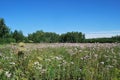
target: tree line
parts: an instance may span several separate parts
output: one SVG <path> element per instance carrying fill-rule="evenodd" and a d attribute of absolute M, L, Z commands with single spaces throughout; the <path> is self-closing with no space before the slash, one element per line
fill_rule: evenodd
<path fill-rule="evenodd" d="M 37 42 L 38 43 L 42 42 L 53 43 L 60 42 L 65 43 L 69 43 L 67 42 L 72 43 L 83 42 L 83 41 L 85 38 L 84 34 L 83 34 L 80 32 L 68 32 L 64 34 L 61 34 L 61 35 L 51 32 L 44 32 L 42 30 L 38 31 L 34 32 L 36 33 L 28 34 L 28 40 L 30 40 L 36 43 Z"/>
<path fill-rule="evenodd" d="M 97 38 L 89 39 L 85 39 L 85 43 L 98 43 L 96 42 L 103 43 L 120 43 L 120 36 L 116 35 L 118 36 L 114 36 L 109 38 Z"/>
<path fill-rule="evenodd" d="M 53 32 L 45 32 L 41 30 L 39 30 L 30 34 L 27 35 L 29 36 L 24 36 L 22 31 L 17 30 L 11 31 L 9 27 L 5 24 L 4 19 L 1 18 L 0 21 L 0 42 L 1 44 L 6 43 L 10 43 L 14 42 L 16 43 L 20 42 L 33 43 L 93 43 L 98 42 L 103 43 L 107 43 L 120 42 L 120 36 L 116 36 L 109 38 L 101 38 L 87 39 L 85 38 L 85 34 L 84 34 L 81 32 L 69 32 L 59 35 L 61 34 L 57 34 Z"/>

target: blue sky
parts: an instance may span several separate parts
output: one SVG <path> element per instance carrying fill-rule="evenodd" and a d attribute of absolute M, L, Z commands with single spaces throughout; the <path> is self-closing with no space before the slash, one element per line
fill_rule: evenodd
<path fill-rule="evenodd" d="M 17 29 L 18 30 L 22 30 L 25 35 L 26 35 L 29 33 L 35 32 L 37 30 L 42 30 L 46 32 L 55 32 L 59 34 L 74 31 L 84 32 L 87 38 L 98 37 L 108 37 L 116 35 L 120 35 L 120 0 L 0 0 L 0 17 L 5 19 L 6 24 L 13 30 Z"/>

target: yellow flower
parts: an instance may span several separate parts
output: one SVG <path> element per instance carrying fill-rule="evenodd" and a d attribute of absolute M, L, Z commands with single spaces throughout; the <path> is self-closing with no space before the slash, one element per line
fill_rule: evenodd
<path fill-rule="evenodd" d="M 25 47 L 25 43 L 21 42 L 17 45 L 19 45 L 19 47 Z"/>
<path fill-rule="evenodd" d="M 44 58 L 38 57 L 36 58 L 40 61 L 44 60 L 42 59 Z"/>

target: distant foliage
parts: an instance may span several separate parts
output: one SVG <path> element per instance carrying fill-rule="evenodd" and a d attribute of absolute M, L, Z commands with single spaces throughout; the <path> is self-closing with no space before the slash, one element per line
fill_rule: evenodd
<path fill-rule="evenodd" d="M 15 42 L 15 39 L 11 38 L 6 38 L 4 39 L 0 38 L 0 44 L 10 43 Z"/>
<path fill-rule="evenodd" d="M 113 36 L 115 37 L 107 38 L 99 38 L 87 39 L 84 41 L 87 43 L 97 43 L 95 42 L 104 43 L 112 43 L 116 42 L 119 43 L 120 41 L 120 36 Z"/>
<path fill-rule="evenodd" d="M 85 38 L 85 36 L 80 32 L 70 32 L 63 34 L 59 35 L 55 33 L 50 32 L 36 31 L 37 32 L 28 35 L 28 39 L 31 40 L 36 43 L 43 42 L 51 43 L 60 42 L 64 43 L 68 42 L 72 43 L 83 42 Z"/>
<path fill-rule="evenodd" d="M 3 38 L 1 39 L 8 37 L 9 35 L 10 30 L 6 25 L 4 21 L 4 19 L 0 19 L 0 38 Z"/>
<path fill-rule="evenodd" d="M 17 41 L 15 42 L 19 42 L 24 41 L 24 36 L 22 32 L 23 31 L 18 31 L 16 29 L 13 33 L 13 38 Z"/>
<path fill-rule="evenodd" d="M 4 19 L 0 19 L 0 44 L 8 43 L 15 42 L 15 39 L 13 38 L 12 37 L 10 30 L 8 27 L 8 25 L 7 27 L 4 21 Z"/>
<path fill-rule="evenodd" d="M 59 35 L 55 33 L 49 32 L 44 32 L 41 30 L 42 31 L 37 31 L 34 33 L 28 35 L 28 38 L 29 40 L 34 42 L 37 43 L 45 42 L 50 43 L 58 42 L 59 40 Z"/>
<path fill-rule="evenodd" d="M 63 43 L 65 42 L 72 43 L 84 42 L 85 36 L 85 35 L 80 32 L 68 32 L 66 33 L 61 35 L 60 38 L 60 42 L 64 42 Z"/>
<path fill-rule="evenodd" d="M 89 39 L 85 39 L 85 34 L 84 34 L 81 32 L 68 32 L 60 35 L 53 32 L 45 32 L 41 30 L 39 30 L 33 33 L 29 34 L 28 35 L 27 37 L 23 35 L 23 32 L 21 31 L 16 30 L 12 32 L 6 24 L 5 25 L 4 19 L 0 18 L 0 44 L 15 42 L 19 43 L 19 42 L 34 43 L 97 43 L 95 42 L 104 43 L 112 43 L 116 42 L 119 43 L 120 41 L 120 36 L 118 35 L 119 36 L 114 36 L 110 38 L 97 38 Z"/>

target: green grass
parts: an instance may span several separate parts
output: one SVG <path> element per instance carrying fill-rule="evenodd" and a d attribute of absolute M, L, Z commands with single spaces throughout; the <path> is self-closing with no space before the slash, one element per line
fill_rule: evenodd
<path fill-rule="evenodd" d="M 1 51 L 2 55 L 0 55 L 0 80 L 120 80 L 120 46 L 116 46 L 116 47 L 92 47 L 82 49 L 79 47 L 71 47 L 47 48 L 39 49 L 28 51 L 24 51 L 18 55 L 19 54 L 13 53 L 15 52 L 14 49 L 8 48 L 0 48 L 0 53 Z"/>

